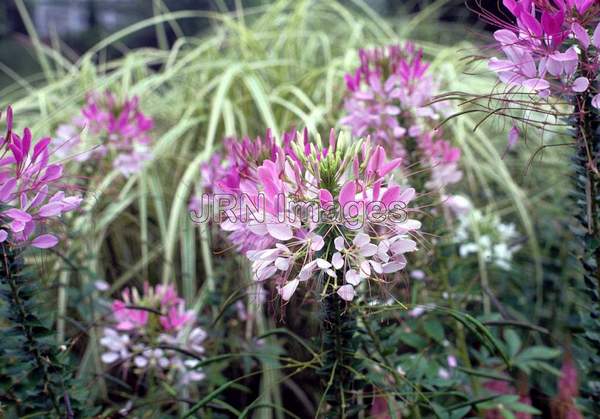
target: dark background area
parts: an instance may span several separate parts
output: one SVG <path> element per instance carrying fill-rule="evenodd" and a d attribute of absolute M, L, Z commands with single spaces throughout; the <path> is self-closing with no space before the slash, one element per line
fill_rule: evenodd
<path fill-rule="evenodd" d="M 155 3 L 154 0 L 22 0 L 41 40 L 47 44 L 55 43 L 59 38 L 62 53 L 73 59 L 108 35 L 135 22 L 152 17 L 157 7 L 164 4 L 169 11 L 190 10 L 235 10 L 236 4 L 241 4 L 246 8 L 270 4 L 270 0 L 164 0 Z M 15 0 L 0 0 L 0 89 L 12 83 L 16 76 L 25 78 L 39 73 L 40 69 L 28 38 L 27 28 Z M 391 16 L 408 13 L 415 13 L 423 10 L 433 3 L 433 0 L 366 0 L 368 4 L 383 16 Z M 470 27 L 481 23 L 476 15 L 465 4 L 463 0 L 452 0 L 437 12 L 441 19 L 450 22 L 468 22 Z M 154 27 L 149 27 L 127 37 L 119 48 L 109 48 L 107 58 L 114 58 L 128 49 L 142 47 L 156 47 L 158 43 Z M 180 19 L 178 23 L 185 35 L 194 35 L 200 33 L 208 28 L 209 22 L 205 19 Z M 481 2 L 487 9 L 498 10 L 497 0 L 485 0 Z M 164 25 L 169 43 L 173 42 L 176 36 L 169 26 Z M 477 0 L 471 0 L 473 7 Z"/>

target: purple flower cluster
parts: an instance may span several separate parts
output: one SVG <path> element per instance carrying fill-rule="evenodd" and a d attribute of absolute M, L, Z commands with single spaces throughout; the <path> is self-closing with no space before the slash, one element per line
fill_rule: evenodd
<path fill-rule="evenodd" d="M 345 101 L 346 116 L 342 118 L 342 124 L 349 126 L 355 136 L 363 137 L 368 135 L 379 144 L 383 146 L 395 156 L 402 158 L 402 166 L 406 168 L 419 164 L 426 166 L 431 171 L 431 178 L 425 186 L 432 189 L 458 182 L 462 177 L 462 173 L 458 167 L 461 151 L 442 138 L 442 131 L 435 128 L 447 109 L 447 104 L 431 102 L 437 90 L 437 84 L 428 73 L 429 64 L 422 59 L 422 50 L 416 50 L 413 44 L 408 43 L 403 46 L 396 45 L 370 50 L 359 50 L 360 65 L 353 74 L 346 74 L 345 79 L 348 92 Z"/>
<path fill-rule="evenodd" d="M 593 107 L 600 108 L 600 95 L 594 84 L 598 77 L 600 66 L 600 3 L 592 0 L 504 0 L 503 4 L 514 17 L 514 22 L 504 22 L 487 12 L 483 15 L 490 21 L 502 28 L 493 33 L 498 47 L 504 54 L 503 58 L 492 57 L 489 62 L 489 68 L 498 74 L 501 81 L 509 86 L 522 88 L 529 92 L 536 92 L 540 97 L 559 96 L 566 97 L 591 90 Z"/>
<path fill-rule="evenodd" d="M 237 218 L 225 218 L 220 227 L 229 233 L 230 240 L 251 260 L 254 279 L 260 282 L 273 280 L 282 299 L 288 302 L 300 284 L 310 284 L 315 276 L 324 277 L 324 293 L 334 293 L 346 301 L 352 301 L 356 294 L 355 288 L 365 281 L 376 283 L 386 283 L 407 264 L 405 253 L 415 251 L 418 245 L 411 237 L 421 226 L 419 222 L 405 217 L 393 221 L 389 216 L 395 203 L 403 209 L 402 214 L 415 195 L 414 189 L 393 184 L 389 175 L 401 164 L 399 159 L 387 161 L 383 147 L 360 141 L 352 141 L 343 133 L 337 140 L 332 129 L 327 148 L 310 137 L 305 129 L 304 134 L 285 133 L 282 146 L 278 146 L 268 132 L 265 139 L 246 140 L 228 145 L 232 161 L 221 180 L 217 182 L 219 190 L 232 196 L 244 196 L 236 205 L 251 205 L 261 217 Z M 298 217 L 308 206 L 313 213 L 335 215 L 340 217 Z"/>
<path fill-rule="evenodd" d="M 180 298 L 172 285 L 151 287 L 145 282 L 143 296 L 135 289 L 125 289 L 122 294 L 122 299 L 113 301 L 112 306 L 112 327 L 105 328 L 100 343 L 106 348 L 102 356 L 102 361 L 108 364 L 120 364 L 124 370 L 131 370 L 140 376 L 150 371 L 163 379 L 176 379 L 181 386 L 204 379 L 204 373 L 198 368 L 199 360 L 185 356 L 184 351 L 200 356 L 204 353 L 203 343 L 207 336 L 204 330 L 196 326 L 196 316 L 193 311 L 185 309 L 185 301 Z"/>
<path fill-rule="evenodd" d="M 144 163 L 152 159 L 152 154 L 149 146 L 151 141 L 149 131 L 154 127 L 153 119 L 147 116 L 140 110 L 138 97 L 134 97 L 130 99 L 118 100 L 113 93 L 107 91 L 103 94 L 90 93 L 80 115 L 76 116 L 69 124 L 59 126 L 57 133 L 58 143 L 56 147 L 57 152 L 65 156 L 70 156 L 79 161 L 100 160 L 110 156 L 114 167 L 122 172 L 124 176 L 129 176 L 142 170 Z"/>
<path fill-rule="evenodd" d="M 0 242 L 8 242 L 15 246 L 24 246 L 29 245 L 39 248 L 51 248 L 59 242 L 58 237 L 52 234 L 41 234 L 49 223 L 56 220 L 64 213 L 72 211 L 79 207 L 81 199 L 78 195 L 67 196 L 65 192 L 73 187 L 63 182 L 63 168 L 61 164 L 51 164 L 49 152 L 50 138 L 42 138 L 33 144 L 31 131 L 26 127 L 21 137 L 13 131 L 13 112 L 9 106 L 6 112 L 6 134 L 0 137 Z"/>
<path fill-rule="evenodd" d="M 225 161 L 220 153 L 215 153 L 209 161 L 201 166 L 201 176 L 199 188 L 204 194 L 220 194 L 235 197 L 241 197 L 241 195 L 253 190 L 252 185 L 256 183 L 258 176 L 257 168 L 265 160 L 275 160 L 278 149 L 269 129 L 264 139 L 258 137 L 254 140 L 246 137 L 240 141 L 230 138 L 224 141 L 225 153 L 228 157 Z M 226 227 L 229 241 L 234 244 L 237 250 L 243 253 L 251 249 L 264 249 L 274 245 L 274 239 L 269 236 L 258 235 L 240 225 L 231 224 Z M 199 213 L 202 206 L 208 203 L 202 201 L 202 196 L 195 194 L 190 200 L 189 209 Z M 294 134 L 288 132 L 283 137 L 287 145 Z"/>

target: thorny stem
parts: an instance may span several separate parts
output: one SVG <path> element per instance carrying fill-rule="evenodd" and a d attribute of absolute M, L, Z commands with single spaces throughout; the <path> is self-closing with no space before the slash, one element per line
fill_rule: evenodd
<path fill-rule="evenodd" d="M 597 365 L 600 343 L 594 336 L 598 333 L 600 310 L 600 230 L 598 200 L 598 195 L 600 191 L 600 176 L 597 166 L 597 159 L 600 152 L 600 117 L 591 105 L 591 95 L 588 91 L 575 96 L 575 112 L 571 120 L 576 144 L 576 154 L 573 159 L 575 164 L 574 195 L 578 210 L 576 217 L 583 229 L 578 235 L 581 246 L 581 252 L 580 261 L 583 267 L 585 287 L 591 299 L 592 308 L 589 318 L 583 319 L 587 329 L 592 328 L 587 335 L 593 352 L 586 362 L 591 362 L 592 366 Z M 588 384 L 592 384 L 588 390 L 596 401 L 600 395 L 600 389 L 592 383 Z M 598 379 L 598 371 L 592 367 L 588 372 L 589 381 L 594 381 Z"/>
<path fill-rule="evenodd" d="M 351 393 L 353 389 L 354 379 L 351 369 L 354 362 L 354 356 L 357 346 L 357 340 L 355 334 L 357 326 L 356 316 L 351 307 L 347 307 L 338 295 L 334 293 L 324 297 L 323 329 L 324 333 L 323 342 L 325 357 L 322 373 L 323 377 L 332 377 L 333 381 L 328 384 L 327 400 L 330 405 L 330 410 L 327 414 L 327 418 L 336 419 L 346 418 L 351 398 Z"/>
<path fill-rule="evenodd" d="M 55 395 L 51 387 L 51 381 L 48 375 L 48 363 L 39 348 L 32 329 L 25 324 L 29 316 L 25 305 L 19 294 L 19 288 L 16 278 L 19 274 L 22 268 L 23 264 L 22 258 L 15 254 L 15 249 L 11 249 L 7 243 L 2 243 L 0 246 L 4 271 L 0 278 L 6 282 L 10 289 L 10 303 L 17 311 L 19 316 L 18 323 L 18 327 L 24 335 L 26 343 L 25 350 L 32 354 L 38 367 L 44 372 L 43 379 L 44 383 L 43 388 L 50 399 L 54 409 L 60 417 L 61 413 L 59 405 L 57 404 Z"/>

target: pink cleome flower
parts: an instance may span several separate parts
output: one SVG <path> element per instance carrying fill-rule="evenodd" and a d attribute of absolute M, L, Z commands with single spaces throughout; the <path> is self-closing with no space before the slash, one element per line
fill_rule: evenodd
<path fill-rule="evenodd" d="M 416 163 L 424 165 L 431 170 L 431 178 L 425 187 L 438 188 L 458 182 L 463 175 L 459 168 L 460 150 L 441 138 L 443 132 L 435 128 L 447 111 L 447 106 L 442 103 L 431 103 L 437 90 L 437 84 L 428 72 L 429 64 L 422 59 L 422 50 L 416 50 L 413 44 L 408 43 L 403 46 L 395 45 L 384 48 L 359 51 L 360 65 L 354 73 L 345 75 L 347 90 L 345 102 L 346 115 L 341 120 L 342 124 L 349 126 L 356 137 L 370 135 L 372 139 L 396 156 L 402 157 L 402 165 L 406 168 L 413 167 Z"/>
<path fill-rule="evenodd" d="M 105 349 L 101 359 L 108 364 L 120 363 L 125 370 L 131 370 L 135 373 L 141 375 L 151 371 L 164 380 L 173 378 L 173 371 L 178 378 L 178 384 L 184 386 L 203 379 L 205 374 L 198 367 L 199 362 L 196 358 L 188 359 L 179 349 L 199 356 L 204 353 L 203 341 L 207 338 L 206 332 L 196 325 L 197 318 L 193 310 L 186 310 L 185 303 L 178 295 L 174 285 L 159 285 L 152 287 L 146 282 L 142 295 L 134 288 L 123 290 L 121 300 L 114 300 L 111 305 L 113 325 L 105 328 L 100 343 Z"/>
<path fill-rule="evenodd" d="M 225 161 L 220 153 L 215 153 L 208 162 L 201 165 L 201 177 L 197 191 L 203 193 L 204 197 L 197 193 L 191 197 L 188 208 L 197 215 L 208 205 L 207 198 L 213 198 L 221 196 L 225 199 L 232 199 L 237 206 L 240 202 L 242 195 L 251 190 L 251 186 L 258 181 L 258 167 L 266 160 L 274 160 L 278 149 L 268 129 L 264 140 L 258 136 L 254 141 L 247 137 L 240 141 L 230 138 L 225 140 L 225 153 L 228 157 Z M 234 244 L 235 248 L 243 253 L 251 249 L 264 249 L 272 246 L 275 242 L 271 237 L 258 235 L 249 230 L 232 223 L 224 223 L 223 226 L 228 236 L 229 241 Z M 289 142 L 288 138 L 293 135 L 287 132 L 284 136 L 284 140 Z"/>
<path fill-rule="evenodd" d="M 494 34 L 497 48 L 502 51 L 504 57 L 492 57 L 489 62 L 489 68 L 497 74 L 501 81 L 509 86 L 522 88 L 526 91 L 537 93 L 541 98 L 553 95 L 566 97 L 593 89 L 599 73 L 600 65 L 600 3 L 590 0 L 548 0 L 544 1 L 520 0 L 504 0 L 503 4 L 514 17 L 514 22 L 504 22 L 488 11 L 482 11 L 484 18 L 500 27 Z M 600 106 L 600 97 L 597 90 L 592 90 L 592 105 L 596 107 Z"/>
<path fill-rule="evenodd" d="M 305 284 L 317 276 L 322 276 L 327 284 L 325 288 L 348 302 L 354 299 L 357 287 L 362 281 L 385 282 L 406 266 L 405 253 L 416 250 L 416 242 L 409 237 L 420 228 L 420 222 L 407 218 L 406 207 L 415 195 L 414 189 L 393 184 L 388 176 L 401 164 L 399 159 L 387 161 L 383 147 L 373 145 L 368 141 L 352 141 L 344 133 L 336 140 L 335 131 L 331 131 L 328 147 L 322 147 L 318 141 L 311 140 L 306 129 L 303 134 L 285 134 L 282 147 L 276 146 L 268 134 L 266 142 L 259 139 L 255 144 L 242 143 L 238 151 L 262 149 L 253 155 L 252 164 L 242 169 L 234 166 L 220 183 L 222 190 L 232 192 L 241 198 L 234 209 L 229 208 L 221 225 L 223 229 L 232 233 L 231 239 L 252 237 L 253 240 L 244 241 L 244 250 L 252 265 L 255 281 L 273 280 L 282 299 L 288 302 L 300 284 Z M 253 212 L 236 212 L 251 207 Z M 391 219 L 401 211 L 403 217 Z"/>
<path fill-rule="evenodd" d="M 124 176 L 129 176 L 142 170 L 145 163 L 153 158 L 150 148 L 151 138 L 148 133 L 154 126 L 153 119 L 145 115 L 140 109 L 138 96 L 130 99 L 118 100 L 112 92 L 107 91 L 103 94 L 93 92 L 88 94 L 85 106 L 81 109 L 81 114 L 72 119 L 70 124 L 60 125 L 57 131 L 58 143 L 56 147 L 57 152 L 65 156 L 71 156 L 77 161 L 98 160 L 110 156 L 114 167 L 122 172 Z M 87 130 L 86 138 L 90 138 L 92 142 L 85 142 L 81 134 L 81 130 Z"/>
<path fill-rule="evenodd" d="M 6 134 L 0 138 L 0 242 L 8 242 L 16 246 L 30 245 L 39 248 L 49 248 L 55 246 L 59 240 L 56 235 L 41 232 L 64 213 L 72 211 L 79 207 L 81 199 L 78 195 L 67 196 L 65 192 L 73 187 L 63 182 L 63 165 L 49 163 L 50 156 L 49 152 L 50 138 L 42 138 L 33 144 L 31 131 L 26 127 L 20 137 L 13 129 L 13 113 L 10 106 L 6 111 Z"/>

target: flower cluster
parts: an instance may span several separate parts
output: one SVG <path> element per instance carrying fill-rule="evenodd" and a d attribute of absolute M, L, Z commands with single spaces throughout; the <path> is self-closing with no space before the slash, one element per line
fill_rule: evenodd
<path fill-rule="evenodd" d="M 149 146 L 151 139 L 148 134 L 153 127 L 153 120 L 140 111 L 139 99 L 135 97 L 119 101 L 112 92 L 107 91 L 103 94 L 93 93 L 89 94 L 85 106 L 81 109 L 81 114 L 72 119 L 71 123 L 59 126 L 56 135 L 57 139 L 56 152 L 65 156 L 71 156 L 77 161 L 100 160 L 108 156 L 112 158 L 113 166 L 127 176 L 137 173 L 142 169 L 145 162 L 152 159 L 152 154 Z"/>
<path fill-rule="evenodd" d="M 152 287 L 145 283 L 143 296 L 135 289 L 125 289 L 122 294 L 122 300 L 116 300 L 111 304 L 113 326 L 105 328 L 100 343 L 106 348 L 101 358 L 105 364 L 119 364 L 125 371 L 130 370 L 141 376 L 150 371 L 161 379 L 175 380 L 182 386 L 204 379 L 204 374 L 198 366 L 199 360 L 183 354 L 188 353 L 201 357 L 204 352 L 203 343 L 207 336 L 206 332 L 196 325 L 196 316 L 193 311 L 185 311 L 185 302 L 180 298 L 172 285 Z"/>
<path fill-rule="evenodd" d="M 384 149 L 362 141 L 351 141 L 349 136 L 343 133 L 336 139 L 332 129 L 327 148 L 311 140 L 305 130 L 303 135 L 289 133 L 284 136 L 283 146 L 278 146 L 268 134 L 266 140 L 247 141 L 231 146 L 233 153 L 250 157 L 242 159 L 244 166 L 233 165 L 220 183 L 221 190 L 237 193 L 240 198 L 234 207 L 218 208 L 223 217 L 221 228 L 232 233 L 231 239 L 238 242 L 238 247 L 243 248 L 252 265 L 255 281 L 273 280 L 283 300 L 289 300 L 300 284 L 314 284 L 313 279 L 319 278 L 323 286 L 323 295 L 337 293 L 343 300 L 352 301 L 355 295 L 355 288 L 367 280 L 383 284 L 406 266 L 405 253 L 416 250 L 417 244 L 410 236 L 420 228 L 420 222 L 408 218 L 408 204 L 415 196 L 415 189 L 394 184 L 389 175 L 401 164 L 399 159 L 387 162 Z M 251 213 L 236 210 L 252 209 Z"/>
<path fill-rule="evenodd" d="M 81 200 L 79 196 L 66 196 L 65 191 L 70 187 L 63 182 L 63 168 L 61 164 L 49 164 L 49 147 L 51 138 L 43 138 L 32 144 L 32 132 L 26 127 L 21 137 L 13 131 L 13 112 L 9 106 L 6 113 L 6 134 L 0 137 L 0 242 L 7 241 L 16 246 L 30 245 L 39 248 L 49 248 L 58 244 L 58 238 L 52 234 L 41 234 L 45 226 L 57 219 L 64 213 L 72 211 L 79 207 Z"/>
<path fill-rule="evenodd" d="M 504 54 L 503 58 L 492 57 L 489 62 L 489 68 L 498 74 L 501 81 L 510 86 L 517 86 L 537 93 L 543 98 L 551 95 L 568 96 L 594 89 L 594 82 L 598 76 L 600 68 L 600 3 L 590 0 L 549 0 L 543 1 L 521 0 L 503 0 L 504 5 L 513 16 L 516 22 L 503 22 L 491 15 L 486 16 L 490 21 L 502 27 L 493 34 L 498 47 Z M 600 94 L 596 91 L 591 104 L 600 109 Z"/>
<path fill-rule="evenodd" d="M 224 140 L 224 146 L 228 157 L 225 162 L 219 153 L 214 154 L 212 158 L 201 166 L 201 177 L 198 188 L 204 195 L 196 194 L 191 197 L 188 208 L 197 215 L 206 208 L 211 208 L 210 198 L 221 197 L 224 202 L 231 201 L 237 211 L 242 197 L 258 179 L 257 168 L 266 160 L 275 161 L 278 148 L 275 143 L 270 131 L 268 129 L 264 140 L 258 136 L 255 140 L 246 137 L 240 141 L 230 138 Z M 243 224 L 225 222 L 223 226 L 228 235 L 228 239 L 235 246 L 237 250 L 243 253 L 251 249 L 265 249 L 274 245 L 274 240 L 269 236 L 259 235 L 248 229 Z M 287 132 L 284 136 L 286 142 L 294 135 Z M 216 202 L 217 206 L 223 206 L 223 202 Z"/>
<path fill-rule="evenodd" d="M 514 242 L 518 241 L 519 235 L 514 224 L 510 223 L 502 223 L 496 214 L 484 214 L 481 210 L 474 208 L 468 199 L 459 195 L 447 197 L 447 205 L 457 217 L 459 222 L 453 237 L 454 242 L 460 244 L 459 251 L 460 256 L 464 258 L 473 253 L 480 253 L 488 263 L 492 263 L 502 269 L 509 270 L 511 265 L 513 254 L 520 249 L 520 245 Z"/>
<path fill-rule="evenodd" d="M 403 46 L 393 45 L 385 49 L 359 50 L 360 65 L 353 74 L 346 74 L 345 79 L 348 92 L 345 102 L 346 115 L 341 122 L 351 128 L 354 135 L 359 136 L 370 135 L 378 144 L 382 145 L 395 156 L 402 157 L 402 167 L 415 171 L 415 165 L 426 167 L 431 173 L 431 177 L 426 184 L 427 188 L 436 189 L 458 182 L 463 175 L 458 166 L 461 151 L 442 138 L 442 131 L 435 128 L 447 110 L 447 105 L 439 102 L 432 103 L 433 96 L 437 91 L 437 84 L 427 72 L 429 65 L 422 58 L 422 50 L 416 50 L 413 44 L 408 43 Z"/>

